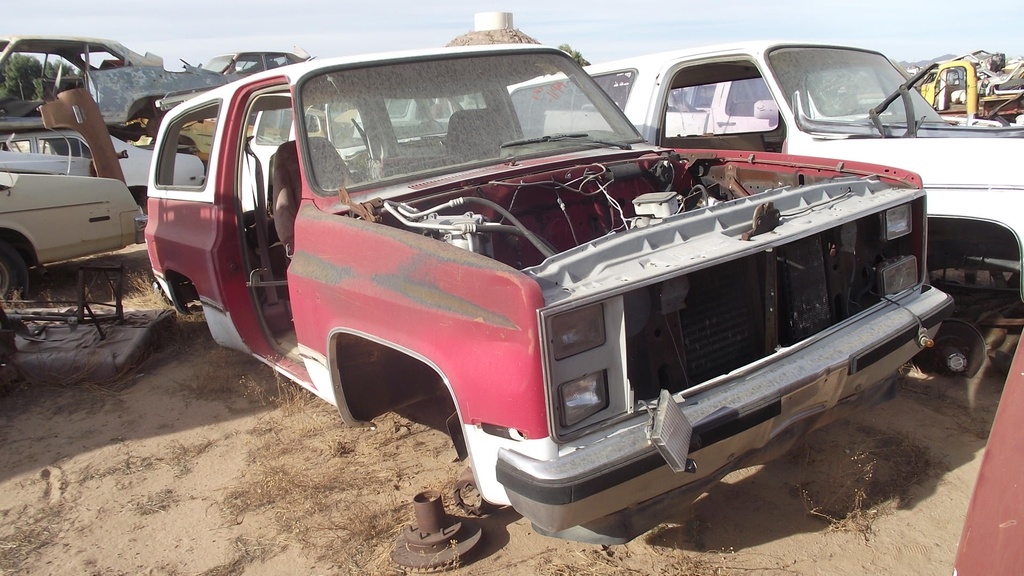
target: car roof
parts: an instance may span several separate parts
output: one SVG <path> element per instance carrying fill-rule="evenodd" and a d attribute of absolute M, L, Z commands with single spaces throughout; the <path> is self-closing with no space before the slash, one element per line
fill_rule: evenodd
<path fill-rule="evenodd" d="M 855 46 L 814 42 L 766 40 L 727 43 L 676 49 L 593 64 L 584 68 L 591 75 L 627 69 L 641 69 L 645 70 L 660 69 L 665 63 L 685 59 L 740 53 L 761 57 L 768 51 L 775 48 L 791 46 L 850 49 L 854 50 L 876 52 L 876 51 Z"/>
<path fill-rule="evenodd" d="M 0 37 L 0 49 L 5 50 L 10 46 L 19 51 L 30 51 L 48 52 L 57 51 L 64 48 L 77 48 L 84 45 L 92 47 L 101 47 L 125 59 L 127 64 L 140 65 L 164 66 L 162 57 L 149 53 L 142 55 L 129 49 L 119 42 L 108 39 L 80 36 L 15 35 Z"/>
<path fill-rule="evenodd" d="M 447 55 L 492 54 L 538 52 L 559 54 L 569 59 L 568 54 L 554 47 L 531 44 L 519 44 L 517 45 L 498 45 L 436 48 L 396 51 L 337 57 L 312 59 L 255 73 L 245 78 L 208 91 L 189 99 L 189 103 L 209 102 L 227 97 L 233 93 L 235 82 L 243 81 L 249 83 L 261 80 L 285 77 L 289 84 L 293 84 L 306 74 L 322 69 L 349 65 L 386 64 Z"/>
<path fill-rule="evenodd" d="M 281 54 L 285 54 L 302 58 L 299 55 L 287 50 L 242 50 L 244 51 L 228 52 L 217 55 L 209 59 L 227 57 L 236 57 L 246 55 L 260 55 Z"/>

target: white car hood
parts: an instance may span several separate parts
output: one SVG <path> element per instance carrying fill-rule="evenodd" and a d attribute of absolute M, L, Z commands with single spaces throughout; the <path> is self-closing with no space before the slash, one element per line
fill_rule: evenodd
<path fill-rule="evenodd" d="M 817 139 L 809 140 L 806 134 L 801 134 L 800 141 L 791 138 L 787 152 L 791 153 L 861 161 L 893 166 L 919 173 L 926 188 L 1024 187 L 1024 172 L 1019 164 L 1024 158 L 1024 139 L 1012 138 L 866 138 L 833 140 Z"/>

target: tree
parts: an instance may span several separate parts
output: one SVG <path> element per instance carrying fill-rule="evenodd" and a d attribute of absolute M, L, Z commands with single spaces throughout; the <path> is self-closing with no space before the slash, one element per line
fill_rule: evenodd
<path fill-rule="evenodd" d="M 2 73 L 2 83 L 0 89 L 3 95 L 11 96 L 24 100 L 35 100 L 41 98 L 42 92 L 40 81 L 43 70 L 42 63 L 36 58 L 20 54 L 12 54 L 4 66 Z"/>
<path fill-rule="evenodd" d="M 582 54 L 578 51 L 573 49 L 570 45 L 566 44 L 558 45 L 558 49 L 562 50 L 572 57 L 572 59 L 582 66 L 586 66 L 590 65 L 590 62 L 584 58 Z"/>

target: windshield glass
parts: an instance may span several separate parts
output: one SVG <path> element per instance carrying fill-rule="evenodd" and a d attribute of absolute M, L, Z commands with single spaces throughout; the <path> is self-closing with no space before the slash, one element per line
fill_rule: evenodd
<path fill-rule="evenodd" d="M 317 185 L 324 193 L 335 193 L 341 181 L 346 188 L 358 188 L 445 173 L 484 163 L 506 162 L 511 157 L 534 157 L 617 143 L 641 142 L 638 133 L 597 85 L 568 58 L 551 52 L 508 52 L 497 54 L 453 54 L 368 66 L 322 70 L 303 80 L 299 89 L 299 105 L 307 117 L 304 136 L 309 140 L 306 150 Z M 506 143 L 571 133 L 573 139 L 548 139 L 503 147 Z M 325 141 L 338 154 L 325 153 Z"/>
<path fill-rule="evenodd" d="M 795 47 L 776 49 L 769 53 L 768 61 L 778 81 L 784 97 L 800 121 L 810 124 L 815 128 L 836 131 L 850 130 L 856 132 L 874 130 L 868 113 L 907 80 L 887 59 L 879 54 L 846 49 Z M 919 123 L 945 123 L 916 90 L 910 89 L 909 94 L 915 120 Z M 882 123 L 906 126 L 906 107 L 902 97 L 898 97 L 878 116 Z"/>
<path fill-rule="evenodd" d="M 224 55 L 215 57 L 201 67 L 214 72 L 222 73 L 226 71 L 233 60 L 234 56 L 232 55 Z"/>

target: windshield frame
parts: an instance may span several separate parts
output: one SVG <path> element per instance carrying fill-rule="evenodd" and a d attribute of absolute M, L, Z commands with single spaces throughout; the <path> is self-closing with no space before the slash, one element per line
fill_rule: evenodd
<path fill-rule="evenodd" d="M 294 104 L 296 117 L 303 118 L 311 108 L 322 107 L 329 110 L 334 103 L 343 103 L 357 112 L 366 147 L 337 149 L 350 170 L 345 189 L 353 193 L 413 181 L 433 178 L 478 167 L 594 149 L 593 140 L 552 146 L 546 141 L 534 146 L 499 147 L 501 143 L 522 139 L 529 120 L 513 101 L 512 93 L 519 88 L 558 82 L 569 86 L 587 109 L 569 111 L 569 122 L 587 123 L 587 131 L 593 132 L 593 139 L 625 144 L 642 143 L 642 136 L 611 99 L 577 63 L 560 51 L 542 47 L 536 49 L 484 50 L 434 54 L 337 65 L 310 70 L 296 81 Z M 482 123 L 470 127 L 468 133 L 494 138 L 493 150 L 474 157 L 454 158 L 448 123 L 460 111 L 463 119 L 475 115 Z M 395 130 L 399 122 L 411 122 L 417 110 L 388 110 L 387 104 L 404 98 L 413 101 L 446 101 L 419 119 L 425 122 L 439 122 L 446 132 Z M 304 160 L 311 169 L 313 190 L 322 195 L 337 195 L 337 189 L 316 182 L 318 160 L 307 156 Z M 305 141 L 312 135 L 301 122 L 295 136 Z M 561 124 L 549 130 L 550 135 L 568 132 Z"/>
<path fill-rule="evenodd" d="M 913 132 L 913 126 L 909 127 L 906 118 L 907 103 L 903 95 L 897 95 L 878 117 L 878 123 L 872 121 L 870 111 L 899 89 L 908 78 L 880 52 L 845 47 L 806 45 L 785 45 L 766 50 L 765 61 L 777 84 L 781 96 L 792 112 L 798 127 L 803 131 L 846 135 L 856 137 L 901 137 Z M 914 88 L 906 92 L 918 129 L 925 130 L 950 126 Z M 840 77 L 836 92 L 849 100 L 858 99 L 855 104 L 851 102 L 841 111 L 849 113 L 832 115 L 821 113 L 814 101 L 816 91 L 819 104 L 826 107 L 840 108 L 838 103 L 820 98 L 828 87 L 822 79 L 828 74 L 838 71 L 846 74 L 846 78 Z M 854 74 L 876 83 L 873 87 L 877 93 L 870 93 L 863 85 L 859 91 L 851 88 L 855 83 L 850 81 Z M 816 90 L 808 89 L 808 80 L 816 76 L 820 80 Z M 822 61 L 831 61 L 838 65 L 824 66 Z M 880 134 L 878 124 L 883 128 Z"/>

